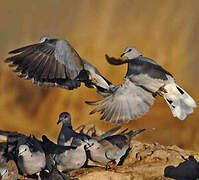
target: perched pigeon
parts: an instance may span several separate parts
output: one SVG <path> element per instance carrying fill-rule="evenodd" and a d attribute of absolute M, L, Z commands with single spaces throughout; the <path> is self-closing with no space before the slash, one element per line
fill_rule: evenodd
<path fill-rule="evenodd" d="M 80 87 L 82 81 L 88 87 L 96 87 L 98 92 L 102 94 L 109 90 L 112 84 L 101 75 L 97 69 L 85 60 L 80 57 L 74 48 L 70 45 L 68 41 L 61 39 L 52 38 L 47 36 L 41 38 L 39 43 L 34 44 L 17 49 L 9 52 L 9 54 L 14 54 L 14 56 L 8 57 L 4 62 L 11 62 L 10 67 L 15 67 L 14 72 L 20 72 L 19 77 L 23 77 L 26 79 L 32 79 L 33 83 L 44 86 L 55 86 L 71 90 Z"/>
<path fill-rule="evenodd" d="M 90 139 L 92 140 L 88 140 L 94 144 L 89 148 L 90 159 L 95 162 L 106 165 L 106 169 L 107 167 L 108 169 L 109 163 L 113 163 L 113 167 L 116 167 L 120 161 L 122 157 L 126 155 L 126 154 L 130 148 L 130 146 L 131 138 L 136 135 L 144 131 L 146 129 L 141 129 L 134 131 L 130 131 L 127 133 L 122 133 L 111 136 L 106 137 L 103 139 L 97 141 L 97 140 Z"/>
<path fill-rule="evenodd" d="M 176 167 L 172 166 L 167 166 L 164 171 L 164 176 L 166 177 L 173 178 L 177 180 L 197 180 L 195 179 L 199 178 L 199 164 L 194 157 L 195 156 L 189 156 L 187 160 L 186 158 L 185 161 L 181 163 Z"/>
<path fill-rule="evenodd" d="M 81 141 L 77 139 L 74 139 L 71 144 L 71 146 L 67 146 L 57 145 L 55 144 L 51 141 L 45 136 L 42 136 L 43 144 L 45 150 L 48 155 L 48 156 L 52 157 L 53 160 L 55 165 L 56 165 L 58 170 L 62 172 L 63 171 L 67 171 L 80 168 L 85 164 L 87 160 L 86 149 L 90 147 L 90 143 L 85 139 L 85 141 Z"/>
<path fill-rule="evenodd" d="M 90 113 L 99 112 L 103 114 L 101 118 L 102 120 L 109 121 L 113 123 L 117 123 L 126 122 L 137 118 L 148 112 L 150 107 L 152 106 L 157 95 L 163 96 L 170 108 L 172 112 L 173 116 L 183 120 L 187 117 L 187 115 L 192 113 L 196 105 L 195 101 L 182 88 L 177 85 L 173 76 L 154 61 L 148 58 L 142 56 L 138 49 L 134 47 L 127 47 L 121 57 L 124 56 L 129 59 L 122 61 L 106 55 L 106 57 L 109 63 L 115 65 L 119 65 L 127 63 L 128 67 L 126 75 L 124 81 L 124 83 L 112 89 L 112 93 L 104 98 L 103 100 L 94 102 L 87 102 L 87 104 L 93 105 L 97 105 L 99 106 Z"/>

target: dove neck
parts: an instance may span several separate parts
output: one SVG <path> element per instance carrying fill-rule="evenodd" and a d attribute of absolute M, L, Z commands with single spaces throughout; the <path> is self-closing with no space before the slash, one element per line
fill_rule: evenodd
<path fill-rule="evenodd" d="M 67 128 L 72 130 L 73 129 L 71 124 L 67 123 L 63 123 L 63 128 Z"/>

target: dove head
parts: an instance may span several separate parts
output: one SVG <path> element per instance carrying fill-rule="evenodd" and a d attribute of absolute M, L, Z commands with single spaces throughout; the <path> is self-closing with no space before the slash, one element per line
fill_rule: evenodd
<path fill-rule="evenodd" d="M 85 150 L 89 150 L 94 144 L 94 140 L 92 139 L 84 138 L 83 140 L 85 144 Z"/>
<path fill-rule="evenodd" d="M 53 39 L 49 36 L 43 36 L 41 37 L 39 42 L 42 43 L 46 41 L 46 40 Z"/>
<path fill-rule="evenodd" d="M 97 152 L 101 152 L 103 150 L 103 146 L 96 140 L 94 139 L 90 139 L 89 141 L 90 147 L 89 145 L 88 150 Z"/>
<path fill-rule="evenodd" d="M 120 57 L 127 57 L 129 59 L 134 59 L 142 55 L 140 51 L 135 47 L 127 47 L 121 55 Z"/>
<path fill-rule="evenodd" d="M 18 156 L 24 156 L 32 154 L 31 153 L 28 145 L 20 145 L 18 149 Z"/>
<path fill-rule="evenodd" d="M 59 116 L 59 120 L 57 122 L 58 125 L 61 121 L 64 125 L 65 124 L 69 126 L 71 126 L 71 117 L 69 113 L 67 112 L 62 112 Z"/>

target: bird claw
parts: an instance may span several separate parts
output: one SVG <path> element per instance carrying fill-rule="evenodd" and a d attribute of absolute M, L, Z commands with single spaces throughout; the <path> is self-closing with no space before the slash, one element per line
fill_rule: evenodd
<path fill-rule="evenodd" d="M 158 95 L 157 94 L 161 96 L 164 96 L 165 93 L 169 93 L 167 91 L 164 87 L 166 86 L 164 85 L 160 87 L 157 92 L 154 93 L 154 97 Z"/>
<path fill-rule="evenodd" d="M 116 170 L 117 164 L 115 161 L 111 161 L 107 163 L 105 169 L 106 170 Z"/>

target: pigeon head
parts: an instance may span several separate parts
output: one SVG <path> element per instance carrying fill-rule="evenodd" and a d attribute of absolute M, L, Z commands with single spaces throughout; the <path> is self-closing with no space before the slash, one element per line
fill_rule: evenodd
<path fill-rule="evenodd" d="M 41 37 L 39 42 L 42 43 L 46 41 L 47 40 L 53 39 L 49 36 L 43 36 Z"/>
<path fill-rule="evenodd" d="M 20 145 L 18 149 L 18 156 L 22 156 L 26 155 L 31 154 L 30 150 L 28 145 Z"/>
<path fill-rule="evenodd" d="M 62 112 L 59 116 L 59 120 L 57 122 L 58 125 L 61 121 L 63 124 L 67 124 L 67 125 L 71 126 L 71 117 L 69 113 L 67 112 Z"/>
<path fill-rule="evenodd" d="M 3 178 L 8 176 L 8 171 L 6 167 L 0 167 L 0 180 L 2 178 L 3 180 Z"/>
<path fill-rule="evenodd" d="M 127 47 L 121 55 L 120 57 L 127 57 L 129 59 L 134 59 L 142 55 L 140 51 L 135 47 Z"/>
<path fill-rule="evenodd" d="M 175 173 L 176 168 L 173 166 L 167 166 L 164 171 L 164 176 L 167 177 L 172 177 Z"/>
<path fill-rule="evenodd" d="M 96 140 L 95 139 L 91 139 L 88 141 L 88 145 L 89 145 L 87 148 L 88 150 L 98 152 L 102 152 L 103 151 L 104 152 L 103 146 Z"/>
<path fill-rule="evenodd" d="M 92 139 L 84 138 L 83 141 L 85 144 L 85 150 L 89 150 L 91 146 L 92 147 L 94 145 L 95 141 L 96 140 Z"/>

